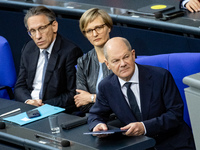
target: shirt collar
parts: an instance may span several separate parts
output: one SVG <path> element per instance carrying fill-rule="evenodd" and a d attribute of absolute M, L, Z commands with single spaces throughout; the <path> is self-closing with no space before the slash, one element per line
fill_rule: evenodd
<path fill-rule="evenodd" d="M 131 82 L 135 84 L 139 84 L 139 75 L 138 68 L 135 62 L 135 70 L 133 75 L 129 81 L 127 82 Z M 118 77 L 121 88 L 122 88 L 127 81 L 125 81 Z"/>
<path fill-rule="evenodd" d="M 51 45 L 46 49 L 49 55 L 50 54 L 51 54 L 53 47 L 54 44 L 56 39 L 51 43 Z M 40 53 L 43 53 L 41 52 L 45 49 L 40 49 Z"/>

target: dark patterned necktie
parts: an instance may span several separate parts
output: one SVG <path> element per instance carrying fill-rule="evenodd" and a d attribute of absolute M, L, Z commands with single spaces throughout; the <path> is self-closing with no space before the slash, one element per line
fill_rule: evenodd
<path fill-rule="evenodd" d="M 48 62 L 48 54 L 47 50 L 43 50 L 43 52 L 42 52 L 45 57 L 45 61 L 43 69 L 42 79 L 42 83 L 41 88 L 39 95 L 39 98 L 42 99 L 43 88 L 45 75 L 46 71 L 46 69 Z"/>
<path fill-rule="evenodd" d="M 135 96 L 133 92 L 130 87 L 132 83 L 130 82 L 126 82 L 125 85 L 127 89 L 127 96 L 130 104 L 131 110 L 132 108 L 133 113 L 135 116 L 137 120 L 138 121 L 142 121 L 142 118 L 141 113 L 138 106 Z"/>

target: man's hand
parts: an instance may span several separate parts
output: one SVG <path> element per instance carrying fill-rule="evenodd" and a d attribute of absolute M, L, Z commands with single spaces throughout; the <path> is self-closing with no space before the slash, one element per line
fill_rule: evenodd
<path fill-rule="evenodd" d="M 136 123 L 131 123 L 119 129 L 123 130 L 127 130 L 124 134 L 124 135 L 131 136 L 137 136 L 144 135 L 145 131 L 144 126 L 141 122 L 134 122 Z"/>
<path fill-rule="evenodd" d="M 98 131 L 107 131 L 108 130 L 107 125 L 103 123 L 101 123 L 97 124 L 93 129 L 93 132 Z M 106 134 L 97 135 L 93 134 L 93 136 L 96 136 L 100 138 L 105 137 L 108 135 Z"/>
<path fill-rule="evenodd" d="M 83 90 L 76 89 L 76 92 L 80 93 L 74 96 L 75 105 L 78 107 L 88 104 L 91 102 L 91 97 L 92 93 L 91 95 L 90 93 Z"/>
<path fill-rule="evenodd" d="M 189 0 L 188 4 L 187 2 L 185 6 L 190 12 L 196 12 L 200 11 L 200 2 L 197 0 Z"/>
<path fill-rule="evenodd" d="M 41 99 L 36 99 L 38 100 L 29 100 L 25 103 L 36 106 L 40 106 L 44 105 L 44 102 L 43 104 Z"/>

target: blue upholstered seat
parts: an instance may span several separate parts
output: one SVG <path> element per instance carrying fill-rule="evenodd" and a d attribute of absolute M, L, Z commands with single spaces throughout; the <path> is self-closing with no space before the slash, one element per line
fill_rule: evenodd
<path fill-rule="evenodd" d="M 138 57 L 136 60 L 137 63 L 140 64 L 156 66 L 164 68 L 170 71 L 176 83 L 182 97 L 184 104 L 184 119 L 187 124 L 191 127 L 189 116 L 188 112 L 187 105 L 184 92 L 184 88 L 188 87 L 186 86 L 188 85 L 183 84 L 182 79 L 186 76 L 200 72 L 200 53 L 172 53 L 170 54 L 163 54 L 148 56 Z"/>
<path fill-rule="evenodd" d="M 0 37 L 0 90 L 0 98 L 11 99 L 13 99 L 13 97 L 9 97 L 8 92 L 9 88 L 11 88 L 13 90 L 16 80 L 16 72 L 15 67 L 11 50 L 9 44 L 5 38 L 1 36 Z M 10 94 L 12 94 L 11 92 Z"/>

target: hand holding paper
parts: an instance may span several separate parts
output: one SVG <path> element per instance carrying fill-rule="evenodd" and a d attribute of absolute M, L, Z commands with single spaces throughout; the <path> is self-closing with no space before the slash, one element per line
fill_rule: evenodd
<path fill-rule="evenodd" d="M 128 131 L 126 130 L 122 130 L 118 128 L 117 129 L 113 129 L 104 131 L 98 131 L 90 132 L 82 133 L 86 135 L 92 135 L 90 134 L 95 135 L 106 135 L 118 133 L 122 133 Z"/>
<path fill-rule="evenodd" d="M 109 134 L 94 134 L 94 132 L 105 131 L 109 130 L 108 129 L 106 124 L 104 123 L 100 123 L 96 125 L 93 129 L 93 136 L 98 136 L 100 138 L 105 137 Z"/>

